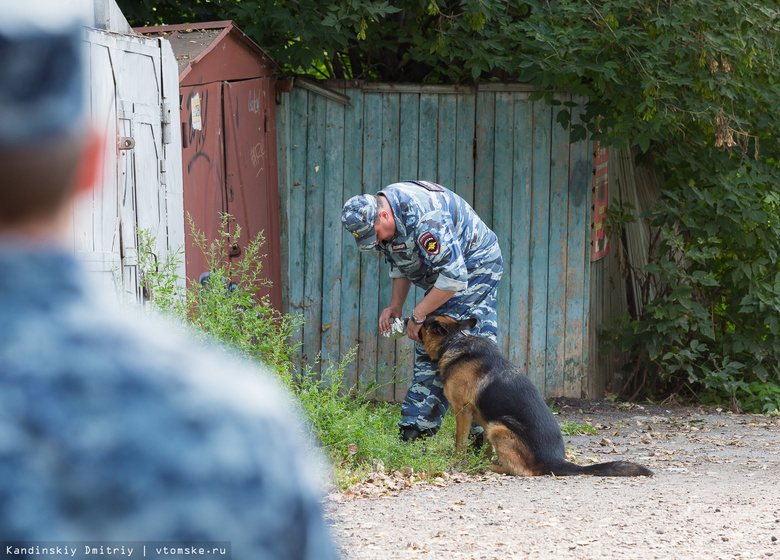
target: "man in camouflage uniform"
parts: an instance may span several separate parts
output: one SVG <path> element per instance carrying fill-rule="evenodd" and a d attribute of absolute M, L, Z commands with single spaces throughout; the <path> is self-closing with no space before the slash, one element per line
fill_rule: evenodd
<path fill-rule="evenodd" d="M 284 392 L 268 374 L 216 348 L 207 348 L 172 325 L 129 316 L 115 305 L 117 298 L 101 300 L 68 249 L 71 207 L 79 192 L 87 192 L 99 169 L 102 139 L 86 124 L 82 28 L 61 9 L 70 3 L 57 0 L 42 11 L 38 1 L 5 6 L 0 21 L 0 166 L 3 176 L 0 192 L 0 542 L 172 542 L 231 551 L 233 558 L 330 559 L 336 556 L 321 510 L 319 473 L 313 465 L 313 450 L 298 430 L 301 424 Z"/>
<path fill-rule="evenodd" d="M 458 319 L 476 317 L 479 321 L 472 333 L 497 341 L 496 290 L 504 267 L 496 236 L 461 197 L 440 185 L 425 181 L 407 181 L 390 185 L 375 195 L 358 195 L 347 201 L 342 211 L 342 224 L 354 236 L 361 251 L 379 250 L 389 264 L 393 287 L 390 305 L 381 312 L 379 322 L 380 331 L 387 332 L 390 328 L 390 319 L 401 317 L 402 309 L 412 283 L 426 290 L 424 298 L 415 306 L 407 326 L 408 337 L 415 341 L 415 360 L 412 384 L 402 404 L 401 435 L 406 442 L 424 435 L 433 435 L 439 429 L 448 405 L 440 378 L 436 375 L 437 367 L 429 358 L 419 338 L 421 324 L 429 314 L 445 315 Z M 477 435 L 482 429 L 474 425 L 472 433 Z"/>

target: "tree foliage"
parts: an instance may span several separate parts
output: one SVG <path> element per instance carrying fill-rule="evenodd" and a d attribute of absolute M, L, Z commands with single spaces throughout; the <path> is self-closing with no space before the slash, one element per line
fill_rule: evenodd
<path fill-rule="evenodd" d="M 626 318 L 610 333 L 613 342 L 635 354 L 634 388 L 707 390 L 713 399 L 726 399 L 758 410 L 780 407 L 780 220 L 778 216 L 780 91 L 777 58 L 780 9 L 774 0 L 507 0 L 212 0 L 119 1 L 134 23 L 174 23 L 204 19 L 233 19 L 287 71 L 329 78 L 450 83 L 496 80 L 532 82 L 540 91 L 534 96 L 558 105 L 557 119 L 577 139 L 589 136 L 607 145 L 636 147 L 664 180 L 664 196 L 642 219 L 651 221 L 660 233 L 653 248 L 654 261 L 637 275 L 650 284 L 642 314 Z M 571 122 L 570 108 L 555 100 L 552 93 L 563 88 L 587 100 L 581 120 Z"/>
<path fill-rule="evenodd" d="M 558 2 L 552 10 L 539 2 L 525 24 L 532 28 L 538 49 L 521 63 L 526 78 L 543 88 L 569 87 L 572 92 L 588 96 L 585 123 L 571 123 L 575 138 L 589 133 L 613 145 L 633 144 L 649 155 L 664 181 L 664 196 L 643 217 L 660 231 L 651 263 L 638 272 L 645 285 L 652 282 L 654 290 L 646 290 L 642 315 L 623 318 L 611 332 L 614 343 L 634 354 L 633 390 L 708 392 L 709 399 L 759 411 L 780 408 L 780 234 L 778 144 L 780 97 L 774 53 L 778 44 L 778 7 L 769 3 L 685 1 L 652 3 L 586 2 Z M 567 123 L 565 108 L 558 119 Z"/>

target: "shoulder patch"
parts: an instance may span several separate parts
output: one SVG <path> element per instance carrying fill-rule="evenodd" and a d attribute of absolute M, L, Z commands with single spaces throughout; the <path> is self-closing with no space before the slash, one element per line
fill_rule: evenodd
<path fill-rule="evenodd" d="M 438 254 L 440 249 L 440 244 L 437 238 L 430 232 L 425 232 L 418 238 L 418 242 L 426 252 L 432 255 Z"/>
<path fill-rule="evenodd" d="M 408 182 L 424 188 L 427 190 L 434 192 L 442 192 L 445 190 L 442 186 L 432 182 L 426 181 L 413 180 Z"/>

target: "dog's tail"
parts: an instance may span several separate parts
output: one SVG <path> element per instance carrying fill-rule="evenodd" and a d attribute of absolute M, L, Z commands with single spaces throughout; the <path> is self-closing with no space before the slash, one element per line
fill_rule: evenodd
<path fill-rule="evenodd" d="M 549 458 L 541 459 L 537 464 L 541 472 L 547 471 L 546 475 L 551 474 L 558 476 L 568 476 L 585 475 L 614 477 L 621 476 L 651 476 L 655 474 L 649 469 L 636 463 L 621 461 L 607 462 L 584 466 L 579 465 L 566 461 L 562 458 Z M 499 420 L 506 425 L 520 440 L 524 439 L 524 426 L 511 416 L 504 416 Z"/>
<path fill-rule="evenodd" d="M 586 475 L 615 477 L 620 476 L 652 476 L 654 473 L 646 467 L 632 462 L 620 461 L 601 463 L 585 466 L 581 466 L 567 461 L 563 461 L 550 469 L 553 475 L 560 476 Z"/>

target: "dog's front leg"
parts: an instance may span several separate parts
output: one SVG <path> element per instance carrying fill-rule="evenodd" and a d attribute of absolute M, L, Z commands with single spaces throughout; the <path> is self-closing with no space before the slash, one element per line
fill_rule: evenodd
<path fill-rule="evenodd" d="M 469 405 L 464 405 L 456 413 L 456 453 L 460 453 L 464 447 L 464 442 L 469 433 L 472 421 L 472 413 L 468 406 Z"/>

